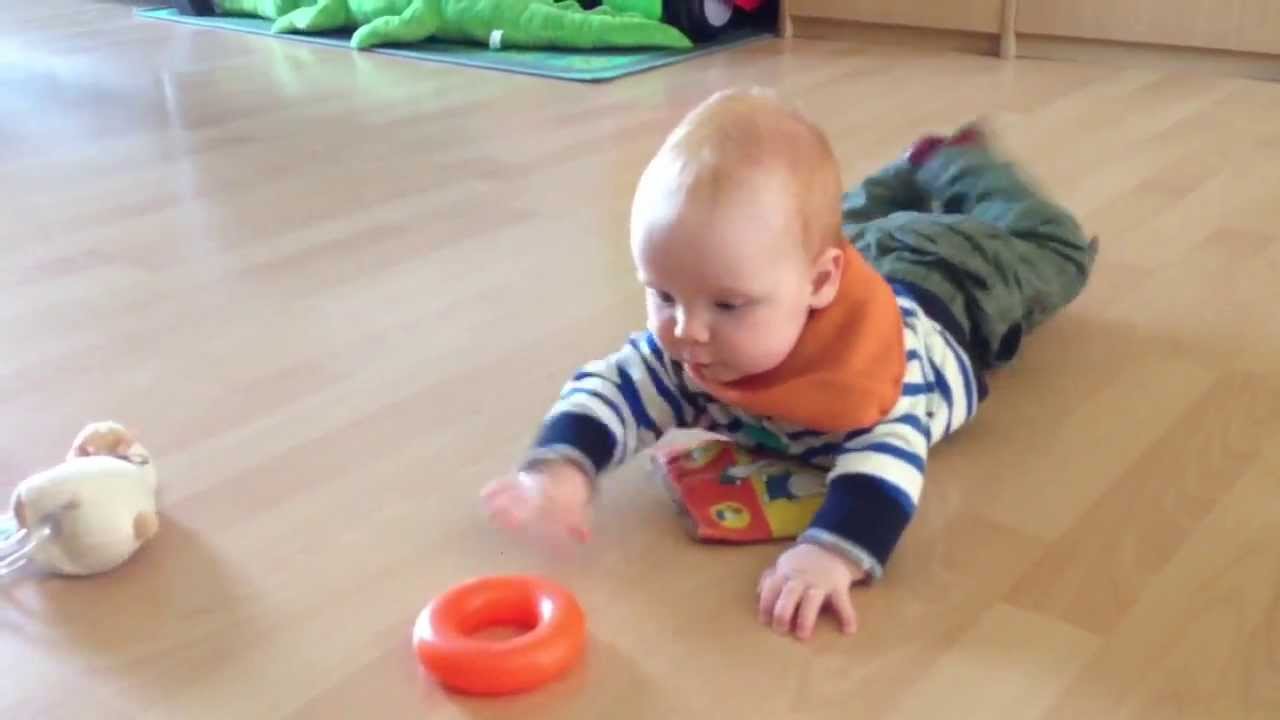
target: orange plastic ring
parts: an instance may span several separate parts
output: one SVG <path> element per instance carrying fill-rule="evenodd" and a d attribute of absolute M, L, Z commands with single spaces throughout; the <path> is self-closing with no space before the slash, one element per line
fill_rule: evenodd
<path fill-rule="evenodd" d="M 433 600 L 420 614 L 414 626 L 414 644 L 421 665 L 447 688 L 466 693 L 482 695 L 499 695 L 528 691 L 558 678 L 579 661 L 585 649 L 585 616 L 575 597 L 567 589 L 540 577 L 517 575 L 479 578 L 455 586 Z M 515 626 L 528 631 L 508 640 L 494 641 L 472 637 L 480 630 L 498 626 Z"/>

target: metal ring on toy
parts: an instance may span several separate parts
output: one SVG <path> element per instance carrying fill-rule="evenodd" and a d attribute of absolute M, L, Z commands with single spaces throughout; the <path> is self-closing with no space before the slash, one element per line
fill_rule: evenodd
<path fill-rule="evenodd" d="M 585 649 L 585 615 L 572 593 L 545 579 L 532 576 L 516 575 L 479 578 L 455 586 L 432 601 L 420 614 L 414 628 L 414 645 L 421 665 L 447 688 L 469 694 L 500 695 L 531 690 L 558 678 L 579 661 Z M 501 626 L 515 626 L 528 631 L 509 640 L 490 640 L 474 637 L 478 631 Z"/>

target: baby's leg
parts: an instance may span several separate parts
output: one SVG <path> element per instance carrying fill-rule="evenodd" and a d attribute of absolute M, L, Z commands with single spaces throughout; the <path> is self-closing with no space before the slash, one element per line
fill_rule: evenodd
<path fill-rule="evenodd" d="M 917 169 L 917 182 L 930 200 L 941 207 L 941 212 L 899 215 L 863 228 L 854 242 L 887 277 L 912 284 L 934 295 L 957 317 L 967 345 L 982 370 L 1010 363 L 1025 336 L 1075 298 L 1084 289 L 1096 256 L 1096 244 L 1088 241 L 1075 219 L 1066 210 L 1044 198 L 1007 163 L 999 159 L 981 142 L 939 148 Z"/>
<path fill-rule="evenodd" d="M 1078 223 L 1067 210 L 1046 198 L 1023 178 L 1012 164 L 997 157 L 983 143 L 942 148 L 918 170 L 918 182 L 944 214 L 963 215 L 989 223 L 1002 231 L 1002 238 L 1031 245 L 1058 258 L 1082 281 L 1088 277 L 1093 258 L 1090 252 L 1090 241 L 1086 239 Z"/>
<path fill-rule="evenodd" d="M 1088 281 L 1097 253 L 1097 243 L 1086 237 L 1079 223 L 1065 208 L 1048 199 L 1021 176 L 1012 164 L 997 157 L 984 143 L 943 148 L 919 169 L 919 183 L 950 217 L 945 221 L 997 245 L 989 254 L 993 272 L 1011 279 L 1009 294 L 989 300 L 1008 306 L 997 315 L 1021 315 L 1024 331 L 1031 331 L 1077 297 Z"/>
<path fill-rule="evenodd" d="M 916 181 L 915 170 L 903 159 L 891 164 L 865 179 L 859 186 L 846 193 L 843 198 L 843 220 L 847 235 L 852 235 L 857 225 L 880 219 L 901 211 L 922 211 L 927 209 L 927 198 Z"/>

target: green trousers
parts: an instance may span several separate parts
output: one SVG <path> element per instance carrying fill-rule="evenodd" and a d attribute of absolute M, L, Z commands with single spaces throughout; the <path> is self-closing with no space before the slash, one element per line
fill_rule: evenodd
<path fill-rule="evenodd" d="M 1015 169 L 981 146 L 945 146 L 917 169 L 903 160 L 891 164 L 844 195 L 844 231 L 858 249 L 886 279 L 916 291 L 926 312 L 952 315 L 943 322 L 969 351 L 979 372 L 1007 365 L 1015 358 L 1025 336 L 1078 296 L 1087 283 L 1098 251 L 1096 241 L 1088 241 L 1075 219 L 1066 210 L 1043 197 Z"/>

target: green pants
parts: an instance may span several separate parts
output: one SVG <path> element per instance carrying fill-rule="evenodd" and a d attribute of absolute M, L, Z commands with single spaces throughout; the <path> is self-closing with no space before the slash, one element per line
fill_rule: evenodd
<path fill-rule="evenodd" d="M 930 303 L 953 315 L 945 323 L 969 351 L 979 372 L 1009 364 L 1015 358 L 1024 337 L 1083 291 L 1097 255 L 1097 244 L 1086 239 L 1078 223 L 1066 210 L 1044 198 L 1008 164 L 978 145 L 942 148 L 918 169 L 901 160 L 881 170 L 844 196 L 844 231 L 861 253 L 891 282 L 902 284 L 923 296 L 926 313 Z"/>

